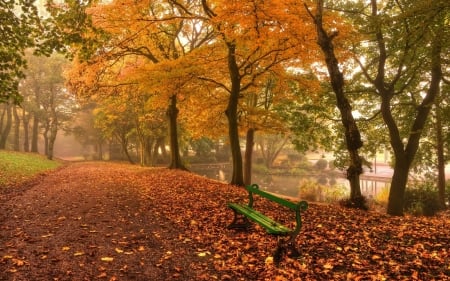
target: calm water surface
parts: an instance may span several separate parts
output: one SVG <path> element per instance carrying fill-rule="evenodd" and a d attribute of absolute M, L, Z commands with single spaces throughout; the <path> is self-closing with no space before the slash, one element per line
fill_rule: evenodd
<path fill-rule="evenodd" d="M 273 175 L 254 173 L 252 175 L 252 182 L 258 184 L 263 189 L 278 194 L 295 198 L 299 198 L 300 188 L 302 184 L 305 180 L 319 182 L 324 186 L 339 185 L 345 191 L 349 192 L 350 187 L 347 180 L 343 177 L 337 177 L 333 176 L 329 173 L 323 172 L 325 173 L 319 177 L 310 177 L 287 175 Z M 231 164 L 197 164 L 189 167 L 191 171 L 199 175 L 224 182 L 229 182 L 231 175 Z M 366 177 L 362 176 L 361 183 L 361 188 L 364 195 L 371 197 L 376 196 L 376 194 L 389 187 L 389 178 Z"/>

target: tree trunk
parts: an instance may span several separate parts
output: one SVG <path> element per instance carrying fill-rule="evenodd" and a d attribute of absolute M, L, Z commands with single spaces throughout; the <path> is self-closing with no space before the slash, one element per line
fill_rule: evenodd
<path fill-rule="evenodd" d="M 350 161 L 346 176 L 349 181 L 351 190 L 350 200 L 356 207 L 365 208 L 361 203 L 362 196 L 359 177 L 362 172 L 362 161 L 357 150 L 363 146 L 359 130 L 352 114 L 352 109 L 344 91 L 344 80 L 343 75 L 339 68 L 339 64 L 334 52 L 334 46 L 332 40 L 338 34 L 333 34 L 329 35 L 324 29 L 322 20 L 323 10 L 323 0 L 318 0 L 316 15 L 309 14 L 313 17 L 315 23 L 318 39 L 318 44 L 324 54 L 327 67 L 331 82 L 332 87 L 336 97 L 337 106 L 341 115 L 341 121 L 344 127 L 345 133 L 345 138 L 347 150 L 349 155 Z"/>
<path fill-rule="evenodd" d="M 228 120 L 229 130 L 229 139 L 231 148 L 232 158 L 232 171 L 231 184 L 240 186 L 244 185 L 242 156 L 239 139 L 238 122 L 238 116 L 237 111 L 240 92 L 240 79 L 239 70 L 236 62 L 235 51 L 235 43 L 227 43 L 228 53 L 228 65 L 231 82 L 231 90 L 227 108 L 225 112 Z"/>
<path fill-rule="evenodd" d="M 103 139 L 97 139 L 97 145 L 96 143 L 97 151 L 97 157 L 96 155 L 97 160 L 103 160 Z"/>
<path fill-rule="evenodd" d="M 442 111 L 441 113 L 440 103 L 436 103 L 435 109 L 436 111 L 436 122 L 435 126 L 436 134 L 436 139 L 437 161 L 438 179 L 437 184 L 439 197 L 439 201 L 442 209 L 446 209 L 445 200 L 446 202 L 445 190 L 446 186 L 445 171 L 445 167 L 444 142 L 444 138 L 442 128 Z"/>
<path fill-rule="evenodd" d="M 187 170 L 183 164 L 182 165 L 179 149 L 178 135 L 177 126 L 177 119 L 179 111 L 177 107 L 177 96 L 173 94 L 170 98 L 170 102 L 169 107 L 167 111 L 169 122 L 170 146 L 171 161 L 169 167 L 171 169 L 176 169 Z"/>
<path fill-rule="evenodd" d="M 15 104 L 13 108 L 14 122 L 14 132 L 13 149 L 16 151 L 20 151 L 20 119 L 19 115 L 17 111 L 17 107 Z"/>
<path fill-rule="evenodd" d="M 5 149 L 6 147 L 7 140 L 11 130 L 12 124 L 12 108 L 13 104 L 9 102 L 5 103 L 4 102 L 6 114 L 5 117 L 6 117 L 5 124 L 2 131 L 0 133 L 0 149 Z M 2 122 L 3 120 L 3 115 L 2 117 Z"/>
<path fill-rule="evenodd" d="M 50 120 L 46 120 L 43 134 L 44 142 L 44 153 L 47 157 L 48 155 L 49 137 L 50 125 Z"/>
<path fill-rule="evenodd" d="M 146 162 L 145 164 L 145 145 L 146 147 L 145 141 L 141 138 L 139 138 L 139 142 L 140 146 L 139 155 L 140 164 L 141 166 L 145 166 Z"/>
<path fill-rule="evenodd" d="M 128 149 L 128 138 L 125 133 L 124 135 L 122 132 L 122 134 L 116 133 L 115 135 L 119 142 L 120 143 L 123 154 L 125 154 L 125 155 L 127 159 L 130 164 L 135 164 L 130 155 Z"/>
<path fill-rule="evenodd" d="M 155 140 L 154 138 L 150 136 L 146 136 L 145 139 L 146 142 L 144 154 L 145 156 L 145 165 L 148 166 L 154 166 L 155 158 L 155 154 L 154 156 L 153 152 L 155 145 Z"/>
<path fill-rule="evenodd" d="M 249 186 L 252 182 L 252 157 L 253 153 L 254 141 L 255 129 L 250 127 L 247 131 L 246 140 L 246 146 L 244 160 L 245 158 L 244 165 L 244 184 Z"/>
<path fill-rule="evenodd" d="M 23 114 L 22 117 L 23 121 L 24 139 L 23 146 L 24 152 L 28 152 L 30 151 L 29 136 L 29 126 L 30 114 L 27 114 L 25 110 L 23 110 Z"/>
<path fill-rule="evenodd" d="M 39 125 L 39 119 L 38 114 L 36 111 L 33 115 L 32 133 L 31 140 L 31 152 L 39 153 L 38 152 L 38 143 Z"/>
<path fill-rule="evenodd" d="M 7 103 L 0 103 L 1 114 L 0 119 L 0 136 L 2 131 L 3 132 L 4 123 L 5 115 L 6 117 L 7 107 Z"/>
<path fill-rule="evenodd" d="M 54 156 L 54 146 L 58 130 L 58 119 L 56 110 L 55 99 L 55 91 L 53 87 L 54 86 L 51 86 L 50 95 L 50 100 L 49 104 L 50 110 L 50 117 L 48 121 L 50 135 L 48 137 L 47 158 L 50 160 L 52 160 Z"/>
<path fill-rule="evenodd" d="M 53 160 L 54 154 L 54 146 L 58 130 L 58 127 L 56 114 L 53 115 L 55 115 L 51 121 L 50 126 L 50 132 L 48 146 L 47 158 L 50 160 Z"/>

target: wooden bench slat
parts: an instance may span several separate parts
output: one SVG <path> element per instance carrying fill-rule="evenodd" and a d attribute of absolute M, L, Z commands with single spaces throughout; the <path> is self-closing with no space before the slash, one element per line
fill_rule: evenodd
<path fill-rule="evenodd" d="M 276 235 L 287 235 L 293 231 L 289 228 L 260 213 L 256 211 L 248 206 L 234 203 L 229 203 L 228 206 L 233 209 L 241 213 L 246 215 L 246 216 L 264 227 L 268 233 Z"/>
<path fill-rule="evenodd" d="M 294 210 L 298 208 L 298 204 L 295 203 L 291 201 L 278 197 L 275 195 L 264 191 L 259 189 L 260 188 L 254 187 L 257 185 L 250 185 L 245 187 L 247 190 L 248 191 L 259 195 L 277 203 L 284 206 Z"/>

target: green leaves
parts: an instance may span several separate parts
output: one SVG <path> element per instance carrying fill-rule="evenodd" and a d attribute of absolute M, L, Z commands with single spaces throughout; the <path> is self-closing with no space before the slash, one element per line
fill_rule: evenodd
<path fill-rule="evenodd" d="M 23 71 L 26 66 L 26 61 L 24 58 L 24 50 L 35 45 L 37 38 L 37 29 L 39 21 L 37 10 L 32 0 L 22 0 L 18 1 L 0 1 L 0 37 L 2 38 L 0 42 L 0 104 L 11 100 L 16 103 L 21 103 L 21 98 L 18 91 L 19 80 L 24 77 Z M 21 11 L 19 12 L 18 7 Z"/>

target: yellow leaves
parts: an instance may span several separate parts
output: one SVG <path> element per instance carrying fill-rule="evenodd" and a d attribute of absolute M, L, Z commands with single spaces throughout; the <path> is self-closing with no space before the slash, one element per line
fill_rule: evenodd
<path fill-rule="evenodd" d="M 323 265 L 323 267 L 324 269 L 329 270 L 333 269 L 335 267 L 330 263 L 329 262 Z"/>
<path fill-rule="evenodd" d="M 82 256 L 86 253 L 83 253 L 85 252 L 80 251 L 76 252 L 73 254 L 75 257 Z"/>
<path fill-rule="evenodd" d="M 111 262 L 115 259 L 112 257 L 103 257 L 102 256 L 101 261 L 107 262 Z"/>
<path fill-rule="evenodd" d="M 62 249 L 62 251 L 69 251 L 70 249 L 70 247 L 68 246 L 63 246 Z"/>

